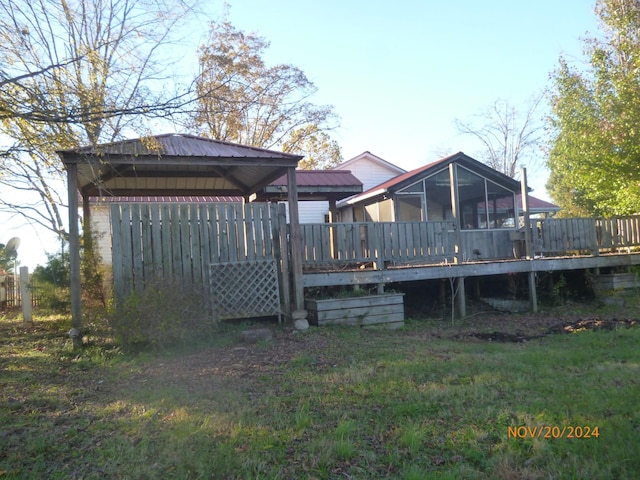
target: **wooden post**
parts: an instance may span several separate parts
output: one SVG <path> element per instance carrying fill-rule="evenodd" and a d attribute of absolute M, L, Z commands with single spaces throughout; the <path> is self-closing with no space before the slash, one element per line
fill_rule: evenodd
<path fill-rule="evenodd" d="M 454 219 L 455 251 L 455 263 L 459 264 L 463 262 L 463 251 L 461 243 L 461 225 L 458 190 L 457 185 L 457 174 L 456 163 L 449 164 L 450 183 L 450 187 L 452 210 L 452 215 Z M 457 313 L 459 318 L 466 317 L 466 298 L 464 281 L 464 277 L 456 278 L 455 299 L 451 300 L 457 304 Z"/>
<path fill-rule="evenodd" d="M 530 260 L 533 258 L 532 251 L 532 232 L 530 218 L 530 213 L 528 191 L 526 168 L 522 167 L 521 170 L 521 193 L 524 221 L 525 243 L 525 251 L 526 259 Z"/>
<path fill-rule="evenodd" d="M 532 313 L 538 313 L 537 294 L 536 287 L 535 272 L 531 271 L 533 272 L 529 272 L 528 283 L 529 291 L 529 295 Z"/>
<path fill-rule="evenodd" d="M 456 280 L 456 286 L 455 290 L 456 294 L 456 299 L 458 318 L 462 318 L 466 317 L 466 302 L 465 281 L 465 277 L 458 277 Z"/>
<path fill-rule="evenodd" d="M 29 282 L 29 274 L 28 267 L 20 267 L 20 283 L 21 301 L 23 318 L 23 322 L 25 326 L 29 326 L 33 324 L 32 309 L 32 300 L 31 293 L 28 282 Z"/>
<path fill-rule="evenodd" d="M 332 259 L 337 259 L 337 239 L 335 233 L 335 229 L 333 226 L 329 226 L 329 234 L 330 250 L 330 254 Z M 332 198 L 329 201 L 329 223 L 331 224 L 336 223 L 337 219 L 337 211 L 336 200 Z"/>
<path fill-rule="evenodd" d="M 291 265 L 293 289 L 293 310 L 304 310 L 304 303 L 301 242 L 301 232 L 299 222 L 298 195 L 296 179 L 296 171 L 294 166 L 287 169 L 288 199 L 290 223 L 290 235 Z"/>
<path fill-rule="evenodd" d="M 455 164 L 451 163 L 449 166 L 450 180 L 450 191 L 451 195 L 452 215 L 454 220 L 455 260 L 455 264 L 463 262 L 461 244 L 461 236 L 460 232 L 461 228 L 461 221 L 459 215 L 460 212 L 459 207 L 459 201 L 457 185 L 457 172 Z"/>
<path fill-rule="evenodd" d="M 78 199 L 77 166 L 76 162 L 67 164 L 68 188 L 69 212 L 69 232 L 70 266 L 71 311 L 72 317 L 72 329 L 70 333 L 74 348 L 80 348 L 82 345 L 82 337 L 81 333 L 82 321 L 81 294 L 80 262 L 79 243 L 78 212 Z"/>
<path fill-rule="evenodd" d="M 521 191 L 524 222 L 525 244 L 525 254 L 527 260 L 533 260 L 533 233 L 530 218 L 530 214 L 526 168 L 521 168 L 521 169 Z M 538 311 L 536 286 L 535 281 L 535 271 L 530 271 L 528 278 L 528 282 L 529 298 L 531 309 L 535 314 Z"/>
<path fill-rule="evenodd" d="M 277 213 L 276 217 L 277 221 L 277 235 L 275 236 L 278 240 L 277 251 L 277 257 L 279 264 L 281 287 L 283 312 L 286 319 L 291 319 L 291 308 L 292 304 L 291 299 L 291 293 L 289 263 L 288 253 L 286 213 L 284 205 L 278 204 L 276 206 Z"/>

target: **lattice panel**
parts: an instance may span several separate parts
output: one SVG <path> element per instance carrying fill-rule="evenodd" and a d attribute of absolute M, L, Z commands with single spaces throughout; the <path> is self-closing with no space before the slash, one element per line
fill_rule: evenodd
<path fill-rule="evenodd" d="M 262 260 L 260 261 L 233 262 L 213 264 L 210 267 L 210 291 L 212 308 L 215 318 L 219 320 L 274 315 L 278 315 L 280 321 L 280 295 L 276 260 Z"/>

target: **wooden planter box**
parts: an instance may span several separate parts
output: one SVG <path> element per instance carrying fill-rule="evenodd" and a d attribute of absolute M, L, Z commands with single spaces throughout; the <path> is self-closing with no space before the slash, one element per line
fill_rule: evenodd
<path fill-rule="evenodd" d="M 388 294 L 315 300 L 309 299 L 305 301 L 305 307 L 307 311 L 310 324 L 318 326 L 329 325 L 352 325 L 366 327 L 378 326 L 391 329 L 401 328 L 404 324 L 404 293 L 390 293 Z"/>
<path fill-rule="evenodd" d="M 636 277 L 636 274 L 632 273 L 621 273 L 617 274 L 602 274 L 595 276 L 595 283 L 597 288 L 604 291 L 608 290 L 627 289 L 632 289 L 640 286 L 640 283 Z"/>

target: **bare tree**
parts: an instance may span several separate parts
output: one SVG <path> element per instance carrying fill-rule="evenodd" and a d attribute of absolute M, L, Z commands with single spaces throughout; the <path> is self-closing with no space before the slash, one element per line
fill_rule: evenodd
<path fill-rule="evenodd" d="M 541 145 L 543 137 L 544 125 L 539 110 L 544 95 L 537 95 L 530 100 L 523 110 L 519 110 L 506 100 L 498 99 L 482 113 L 476 115 L 465 121 L 456 119 L 455 124 L 459 133 L 475 137 L 481 144 L 483 149 L 479 154 L 479 159 L 491 167 L 511 177 L 515 177 L 519 167 L 526 160 L 530 161 L 530 168 L 542 163 L 532 156 Z"/>
<path fill-rule="evenodd" d="M 189 92 L 167 95 L 169 81 L 167 59 L 163 57 L 162 47 L 170 42 L 172 33 L 178 23 L 189 16 L 191 8 L 180 0 L 0 0 L 0 132 L 5 143 L 0 160 L 0 209 L 16 213 L 61 235 L 65 230 L 61 212 L 64 202 L 58 193 L 64 183 L 63 169 L 55 150 L 115 140 L 127 130 L 145 130 L 146 116 L 166 116 L 189 101 Z M 162 93 L 155 93 L 154 84 L 160 84 Z"/>

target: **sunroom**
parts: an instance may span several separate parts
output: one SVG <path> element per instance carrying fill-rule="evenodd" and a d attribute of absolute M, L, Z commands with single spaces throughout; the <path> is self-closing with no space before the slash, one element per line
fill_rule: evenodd
<path fill-rule="evenodd" d="M 464 247 L 461 253 L 466 258 L 500 258 L 513 257 L 514 240 L 518 238 L 513 232 L 520 226 L 518 201 L 520 197 L 521 183 L 460 152 L 401 175 L 360 194 L 337 203 L 342 222 L 450 222 L 465 237 L 461 243 Z"/>
<path fill-rule="evenodd" d="M 461 229 L 514 228 L 517 215 L 517 196 L 520 191 L 519 182 L 475 160 L 460 152 L 401 175 L 367 191 L 339 203 L 344 220 L 361 221 L 430 221 L 453 220 L 453 195 L 457 196 L 460 214 Z M 456 188 L 451 188 L 452 177 Z M 453 173 L 450 168 L 449 164 L 453 164 Z"/>

